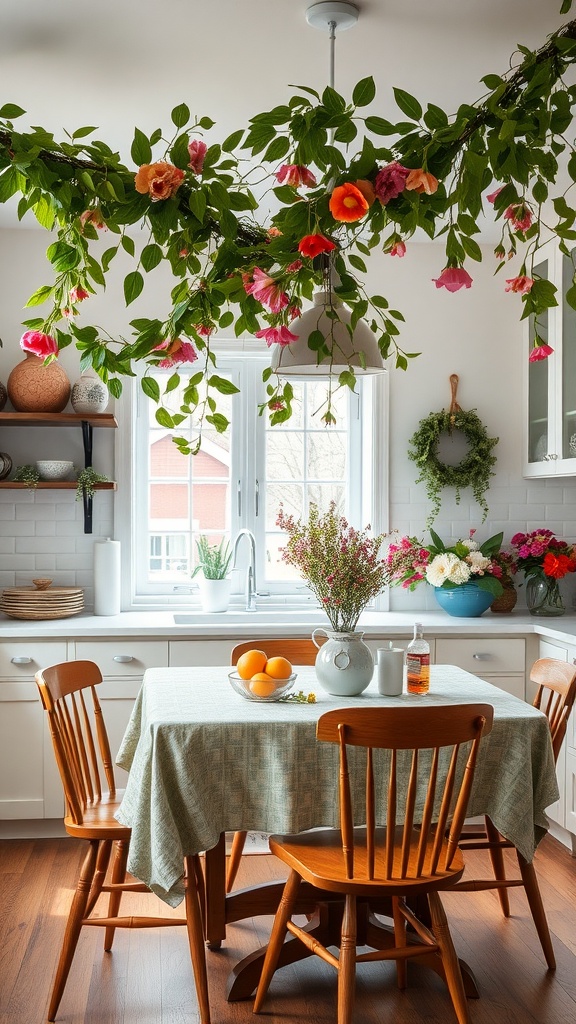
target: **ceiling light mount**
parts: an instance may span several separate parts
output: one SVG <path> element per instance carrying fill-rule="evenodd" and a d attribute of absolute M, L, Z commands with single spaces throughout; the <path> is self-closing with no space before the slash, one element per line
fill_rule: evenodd
<path fill-rule="evenodd" d="M 360 10 L 356 4 L 349 2 L 334 2 L 334 0 L 323 0 L 323 2 L 314 3 L 306 10 L 306 19 L 309 25 L 322 30 L 331 29 L 343 31 L 354 26 L 358 20 Z"/>

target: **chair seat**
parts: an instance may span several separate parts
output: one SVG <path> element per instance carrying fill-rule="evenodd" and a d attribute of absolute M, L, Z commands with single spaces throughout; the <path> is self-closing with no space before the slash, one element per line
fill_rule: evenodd
<path fill-rule="evenodd" d="M 400 877 L 400 865 L 402 830 L 400 825 L 396 830 L 393 877 L 388 880 L 385 876 L 383 851 L 386 833 L 386 828 L 377 828 L 375 834 L 376 854 L 373 881 L 367 877 L 366 862 L 366 830 L 361 827 L 354 829 L 354 879 L 347 878 L 342 849 L 342 835 L 339 829 L 317 829 L 304 833 L 270 836 L 269 842 L 271 852 L 295 870 L 312 885 L 330 891 L 368 895 L 376 889 L 385 889 L 391 893 L 425 892 L 431 888 L 440 889 L 450 886 L 461 877 L 464 871 L 464 861 L 460 849 L 455 854 L 451 866 L 447 871 L 439 869 L 434 876 L 426 878 Z M 415 874 L 412 866 L 416 859 L 419 833 L 415 831 L 413 846 L 410 851 L 407 874 Z M 427 844 L 424 866 L 425 872 L 430 861 L 433 838 Z M 444 864 L 447 844 L 444 840 L 439 863 Z"/>
<path fill-rule="evenodd" d="M 99 800 L 85 807 L 82 824 L 75 823 L 72 817 L 68 814 L 64 817 L 64 825 L 69 835 L 77 838 L 107 840 L 129 840 L 131 835 L 131 829 L 119 823 L 114 816 L 119 807 L 123 797 L 124 790 L 117 790 L 114 796 L 104 792 Z"/>

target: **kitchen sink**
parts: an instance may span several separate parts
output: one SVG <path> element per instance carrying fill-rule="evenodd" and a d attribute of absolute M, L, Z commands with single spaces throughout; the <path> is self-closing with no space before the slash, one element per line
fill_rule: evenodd
<path fill-rule="evenodd" d="M 174 613 L 174 624 L 184 626 L 188 625 L 217 624 L 227 625 L 240 624 L 276 623 L 280 626 L 284 623 L 300 623 L 304 626 L 309 626 L 311 622 L 318 625 L 327 624 L 326 616 L 321 608 L 313 608 L 287 609 L 280 606 L 274 609 L 258 610 L 251 612 L 240 609 L 230 609 L 225 613 L 214 614 L 201 612 L 185 613 Z"/>

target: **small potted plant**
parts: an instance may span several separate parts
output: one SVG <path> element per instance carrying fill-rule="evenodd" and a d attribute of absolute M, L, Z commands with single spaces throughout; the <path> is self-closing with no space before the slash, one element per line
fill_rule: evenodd
<path fill-rule="evenodd" d="M 200 535 L 196 542 L 198 557 L 198 563 L 192 573 L 192 578 L 199 574 L 198 582 L 202 606 L 205 612 L 223 612 L 227 611 L 231 595 L 232 581 L 229 575 L 232 558 L 229 542 L 223 539 L 219 544 L 211 544 L 206 536 Z"/>

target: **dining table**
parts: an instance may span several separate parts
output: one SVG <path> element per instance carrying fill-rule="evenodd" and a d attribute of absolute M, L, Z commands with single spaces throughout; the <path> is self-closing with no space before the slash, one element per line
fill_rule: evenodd
<path fill-rule="evenodd" d="M 247 699 L 234 691 L 228 678 L 230 666 L 152 668 L 146 671 L 116 760 L 129 774 L 117 819 L 132 830 L 127 869 L 172 907 L 178 905 L 183 897 L 183 856 L 205 852 L 205 936 L 208 948 L 217 948 L 226 937 L 226 925 L 246 918 L 275 912 L 284 883 L 268 883 L 226 893 L 226 832 L 286 833 L 339 825 L 337 745 L 316 742 L 316 721 L 329 709 L 357 706 L 380 708 L 489 702 L 494 708 L 493 729 L 482 740 L 467 815 L 488 815 L 500 833 L 530 862 L 549 825 L 544 811 L 559 797 L 548 721 L 542 711 L 455 665 L 432 665 L 429 693 L 386 696 L 379 694 L 375 677 L 361 696 L 349 697 L 331 696 L 319 686 L 314 667 L 295 666 L 298 700 L 260 701 Z M 303 887 L 297 911 L 310 915 L 310 927 L 325 939 L 339 910 L 329 894 L 319 910 L 318 893 Z M 228 999 L 247 998 L 257 984 L 264 950 L 258 950 L 235 967 L 229 980 Z M 282 963 L 292 962 L 309 952 L 293 939 L 285 944 Z M 366 944 L 377 944 L 382 927 L 372 913 L 366 924 Z M 465 980 L 468 995 L 477 995 L 472 971 L 467 968 Z"/>

